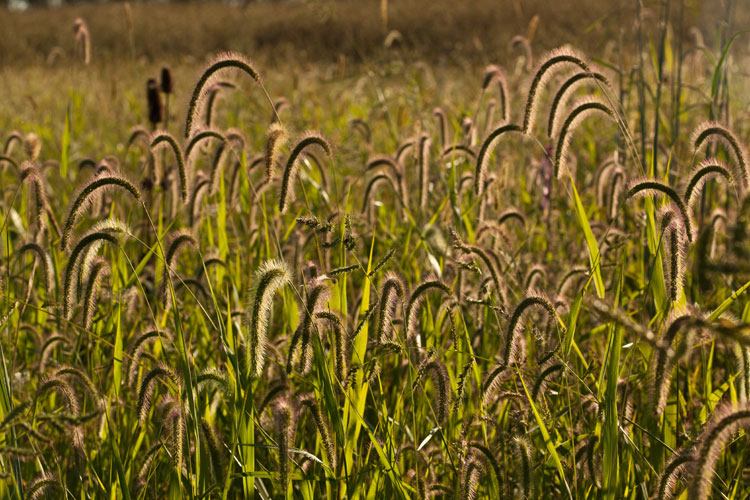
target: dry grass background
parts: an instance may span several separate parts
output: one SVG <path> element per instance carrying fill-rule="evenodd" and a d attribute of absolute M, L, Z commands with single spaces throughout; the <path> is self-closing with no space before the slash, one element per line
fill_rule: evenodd
<path fill-rule="evenodd" d="M 206 60 L 222 50 L 235 50 L 250 56 L 260 67 L 274 97 L 308 100 L 312 108 L 345 109 L 352 96 L 377 81 L 387 82 L 386 98 L 401 102 L 400 109 L 405 112 L 418 101 L 430 106 L 456 101 L 480 84 L 482 69 L 487 63 L 499 63 L 518 77 L 522 71 L 521 51 L 508 45 L 515 34 L 530 35 L 534 57 L 540 57 L 548 49 L 568 43 L 599 59 L 632 69 L 638 61 L 627 57 L 636 52 L 635 3 L 630 0 L 556 0 L 552 11 L 549 0 L 478 0 L 466 3 L 446 0 L 390 0 L 387 30 L 381 25 L 380 0 L 313 0 L 301 2 L 255 3 L 244 7 L 215 3 L 121 3 L 69 5 L 59 8 L 11 12 L 0 6 L 0 82 L 5 102 L 0 108 L 0 130 L 37 128 L 47 143 L 59 151 L 60 128 L 67 110 L 81 119 L 72 125 L 82 152 L 103 154 L 100 130 L 106 128 L 123 135 L 132 124 L 145 121 L 145 82 L 166 65 L 174 71 L 177 101 L 173 111 L 178 122 L 196 75 Z M 722 0 L 686 0 L 683 27 L 689 39 L 691 27 L 699 27 L 710 50 L 717 53 L 716 22 L 724 13 Z M 74 51 L 73 21 L 79 16 L 87 20 L 92 39 L 92 64 L 84 66 Z M 644 2 L 645 34 L 648 40 L 657 37 L 659 10 L 657 2 Z M 339 139 L 339 124 L 311 111 L 301 119 Z M 237 106 L 234 123 L 253 123 L 253 113 L 266 110 L 253 102 L 247 109 Z M 750 27 L 750 9 L 736 8 L 730 32 Z M 385 49 L 384 41 L 390 30 L 398 30 L 404 40 L 398 48 Z M 622 36 L 626 60 L 618 61 L 615 47 Z M 747 52 L 749 38 L 735 43 L 734 54 Z M 738 66 L 736 76 L 745 71 Z"/>
<path fill-rule="evenodd" d="M 56 60 L 61 64 L 73 51 L 72 23 L 76 16 L 86 18 L 91 32 L 94 61 L 116 61 L 132 56 L 130 29 L 137 59 L 151 60 L 199 60 L 220 50 L 234 49 L 251 55 L 257 60 L 268 59 L 271 64 L 279 64 L 289 60 L 338 62 L 341 57 L 354 62 L 371 62 L 383 53 L 383 43 L 386 33 L 380 19 L 380 0 L 343 1 L 339 0 L 312 0 L 301 2 L 251 4 L 245 7 L 211 3 L 160 4 L 138 3 L 81 4 L 54 9 L 36 9 L 25 12 L 10 12 L 0 7 L 0 63 L 2 67 L 44 64 L 53 52 L 64 55 Z M 634 18 L 635 2 L 628 0 L 484 0 L 467 1 L 431 0 L 397 0 L 389 2 L 388 30 L 398 30 L 403 36 L 403 52 L 434 62 L 451 64 L 504 59 L 509 53 L 508 41 L 516 34 L 526 34 L 531 19 L 538 15 L 539 23 L 533 38 L 534 46 L 541 51 L 569 42 L 593 54 L 601 52 L 607 41 L 615 39 L 624 28 L 626 35 Z M 713 24 L 701 24 L 715 18 L 706 13 L 721 11 L 720 0 L 686 0 L 685 29 L 697 24 L 705 31 L 715 28 Z M 749 24 L 747 12 L 734 19 L 738 26 Z"/>

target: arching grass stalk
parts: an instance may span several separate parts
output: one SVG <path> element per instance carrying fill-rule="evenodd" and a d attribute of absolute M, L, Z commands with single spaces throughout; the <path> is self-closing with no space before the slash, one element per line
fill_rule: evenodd
<path fill-rule="evenodd" d="M 264 85 L 259 74 L 249 60 L 242 55 L 234 52 L 228 52 L 217 55 L 204 71 L 195 86 L 188 107 L 185 130 L 185 138 L 191 135 L 193 123 L 194 123 L 199 102 L 204 96 L 204 89 L 206 84 L 215 73 L 226 68 L 236 68 L 244 72 L 259 84 L 272 108 L 277 120 L 282 123 L 273 102 Z"/>

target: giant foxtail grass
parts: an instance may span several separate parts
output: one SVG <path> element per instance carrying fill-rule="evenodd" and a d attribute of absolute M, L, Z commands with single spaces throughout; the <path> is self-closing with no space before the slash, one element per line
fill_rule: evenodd
<path fill-rule="evenodd" d="M 202 74 L 195 86 L 188 107 L 185 129 L 185 138 L 189 137 L 192 131 L 192 128 L 199 103 L 204 96 L 204 87 L 214 74 L 223 69 L 228 68 L 235 68 L 244 72 L 261 87 L 277 117 L 278 118 L 274 104 L 263 84 L 259 74 L 255 69 L 252 63 L 244 56 L 238 53 L 232 52 L 228 52 L 219 55 L 209 64 Z"/>
<path fill-rule="evenodd" d="M 565 104 L 565 99 L 567 95 L 573 92 L 580 86 L 586 83 L 587 80 L 591 80 L 609 88 L 609 83 L 605 76 L 598 72 L 579 72 L 568 78 L 558 90 L 554 97 L 550 108 L 547 131 L 549 137 L 557 136 L 555 124 L 558 117 L 558 109 Z"/>
<path fill-rule="evenodd" d="M 536 110 L 539 105 L 539 95 L 549 81 L 552 75 L 551 72 L 563 65 L 572 64 L 587 72 L 590 71 L 588 65 L 583 56 L 574 51 L 563 48 L 559 48 L 550 52 L 544 57 L 537 70 L 532 80 L 528 93 L 522 129 L 524 133 L 529 134 L 534 127 Z"/>
<path fill-rule="evenodd" d="M 517 125 L 511 124 L 501 126 L 490 133 L 483 143 L 478 154 L 476 168 L 474 178 L 474 191 L 477 196 L 481 195 L 484 189 L 484 185 L 491 156 L 498 144 L 501 137 L 508 132 L 521 132 L 522 128 Z"/>
<path fill-rule="evenodd" d="M 554 176 L 559 179 L 565 171 L 567 163 L 567 157 L 571 139 L 570 135 L 580 124 L 585 119 L 597 111 L 614 118 L 615 114 L 605 103 L 590 99 L 584 99 L 575 104 L 572 110 L 563 122 L 557 140 L 554 159 Z"/>
<path fill-rule="evenodd" d="M 617 39 L 587 58 L 566 48 L 551 52 L 533 74 L 479 33 L 474 43 L 481 66 L 467 58 L 460 70 L 451 67 L 462 51 L 457 45 L 442 65 L 405 64 L 405 51 L 387 53 L 395 60 L 358 78 L 361 63 L 341 57 L 337 76 L 287 58 L 269 76 L 279 94 L 260 96 L 258 69 L 238 54 L 226 54 L 197 69 L 195 88 L 181 88 L 182 65 L 150 84 L 151 117 L 143 89 L 149 74 L 81 66 L 45 87 L 34 80 L 42 71 L 7 72 L 8 102 L 25 102 L 20 90 L 34 96 L 32 106 L 7 106 L 0 167 L 0 498 L 113 497 L 196 498 L 505 498 L 744 497 L 743 466 L 750 393 L 750 309 L 748 302 L 750 204 L 742 80 L 736 77 L 743 48 L 722 30 L 723 42 L 702 47 L 684 46 L 679 25 L 669 23 L 680 8 L 665 11 L 658 44 L 638 16 L 634 55 Z M 524 51 L 546 43 L 535 15 L 522 39 Z M 169 135 L 172 120 L 186 112 L 187 138 Z M 52 119 L 38 125 L 28 115 L 36 109 Z M 325 60 L 309 36 L 307 51 Z M 184 109 L 162 108 L 185 97 Z M 104 33 L 92 13 L 92 34 Z M 102 88 L 105 73 L 118 82 Z M 404 33 L 403 48 L 418 41 Z M 653 45 L 655 72 L 647 71 Z M 58 94 L 70 82 L 69 100 Z M 324 132 L 297 135 L 312 126 Z"/>
<path fill-rule="evenodd" d="M 296 178 L 298 170 L 298 158 L 306 148 L 316 145 L 323 149 L 329 157 L 332 155 L 332 149 L 327 139 L 317 132 L 307 132 L 297 143 L 291 152 L 287 160 L 282 176 L 279 194 L 279 212 L 285 213 L 292 198 L 293 192 L 291 184 Z"/>
<path fill-rule="evenodd" d="M 271 312 L 274 297 L 279 290 L 291 282 L 291 274 L 287 264 L 283 261 L 275 260 L 264 262 L 253 275 L 243 320 L 248 330 L 246 343 L 247 347 L 247 359 L 250 375 L 257 378 L 261 376 L 266 356 L 265 352 Z"/>
<path fill-rule="evenodd" d="M 728 147 L 737 166 L 738 176 L 742 178 L 744 187 L 750 187 L 750 166 L 748 163 L 748 157 L 745 148 L 732 130 L 718 122 L 704 122 L 695 129 L 692 140 L 694 149 L 696 152 L 707 142 L 716 138 Z"/>

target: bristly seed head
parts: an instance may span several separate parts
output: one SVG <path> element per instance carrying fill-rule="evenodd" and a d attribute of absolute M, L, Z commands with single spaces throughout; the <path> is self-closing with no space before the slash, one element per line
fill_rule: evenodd
<path fill-rule="evenodd" d="M 291 282 L 291 272 L 286 262 L 279 260 L 270 260 L 263 263 L 254 273 L 244 315 L 244 324 L 249 329 L 246 341 L 247 349 L 247 361 L 249 365 L 249 375 L 255 379 L 261 376 L 265 360 L 265 353 L 268 329 L 269 328 L 274 296 L 282 288 Z"/>
<path fill-rule="evenodd" d="M 586 72 L 590 71 L 588 64 L 582 56 L 575 52 L 566 48 L 558 48 L 550 52 L 545 56 L 533 78 L 529 89 L 522 128 L 524 133 L 530 134 L 534 124 L 535 116 L 540 100 L 539 95 L 549 81 L 555 69 L 564 64 L 574 64 Z"/>
<path fill-rule="evenodd" d="M 208 66 L 202 74 L 194 88 L 188 108 L 185 130 L 185 138 L 189 137 L 192 131 L 192 127 L 196 117 L 198 108 L 200 103 L 206 95 L 205 89 L 214 74 L 223 69 L 228 68 L 235 68 L 244 72 L 259 84 L 265 93 L 266 97 L 275 113 L 276 111 L 274 104 L 263 85 L 260 75 L 255 69 L 254 65 L 244 56 L 235 52 L 227 52 L 218 55 Z"/>
<path fill-rule="evenodd" d="M 269 128 L 265 149 L 264 162 L 267 177 L 272 178 L 275 176 L 277 162 L 282 148 L 288 137 L 286 130 L 283 126 L 276 122 L 273 122 Z"/>
<path fill-rule="evenodd" d="M 745 148 L 731 129 L 718 122 L 708 121 L 700 124 L 693 133 L 694 154 L 707 142 L 713 139 L 717 139 L 729 149 L 737 166 L 739 177 L 741 177 L 745 188 L 750 187 L 750 166 L 748 163 L 748 156 Z"/>
<path fill-rule="evenodd" d="M 332 149 L 330 144 L 324 136 L 317 132 L 307 132 L 297 143 L 290 154 L 285 167 L 281 181 L 279 196 L 279 209 L 282 214 L 286 212 L 293 193 L 291 185 L 296 178 L 298 167 L 298 158 L 306 148 L 311 146 L 316 145 L 322 148 L 329 158 L 332 156 Z"/>

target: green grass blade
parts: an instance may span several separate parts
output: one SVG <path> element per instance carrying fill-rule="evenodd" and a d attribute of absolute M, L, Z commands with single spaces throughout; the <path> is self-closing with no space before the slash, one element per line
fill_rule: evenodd
<path fill-rule="evenodd" d="M 608 500 L 615 500 L 619 487 L 619 458 L 618 449 L 619 419 L 617 409 L 617 394 L 619 377 L 620 357 L 623 333 L 623 329 L 621 325 L 610 324 L 607 354 L 604 366 L 606 382 L 606 388 L 604 394 L 604 419 L 602 442 L 603 453 L 602 462 L 603 466 L 602 479 L 603 499 Z M 621 272 L 618 281 L 618 285 L 613 308 L 618 307 L 622 285 Z"/>
<path fill-rule="evenodd" d="M 600 298 L 604 298 L 605 288 L 601 272 L 601 268 L 600 264 L 601 256 L 596 239 L 593 233 L 587 216 L 578 194 L 573 178 L 570 175 L 570 182 L 572 189 L 574 200 L 574 205 L 579 223 L 583 231 L 588 250 L 591 268 L 594 275 L 594 282 L 597 294 Z"/>
<path fill-rule="evenodd" d="M 344 411 L 344 421 L 346 428 L 346 440 L 344 456 L 346 471 L 351 475 L 354 464 L 354 456 L 362 423 L 361 416 L 364 412 L 367 397 L 368 387 L 363 379 L 364 375 L 362 370 L 358 370 L 348 390 L 347 401 Z M 366 322 L 361 331 L 354 341 L 353 351 L 351 357 L 352 362 L 362 363 L 365 359 L 368 335 L 368 326 Z M 368 310 L 370 303 L 370 284 L 366 282 L 359 310 L 361 314 Z M 366 272 L 368 276 L 371 270 L 375 241 L 375 233 L 373 232 Z M 345 493 L 345 488 L 342 488 L 342 493 Z"/>
<path fill-rule="evenodd" d="M 516 367 L 517 374 L 521 382 L 530 407 L 533 413 L 546 447 L 556 467 L 569 498 L 573 498 L 570 488 L 565 475 L 565 471 L 556 449 L 555 444 L 551 438 L 543 419 L 538 410 L 531 395 L 528 390 L 520 370 Z"/>

